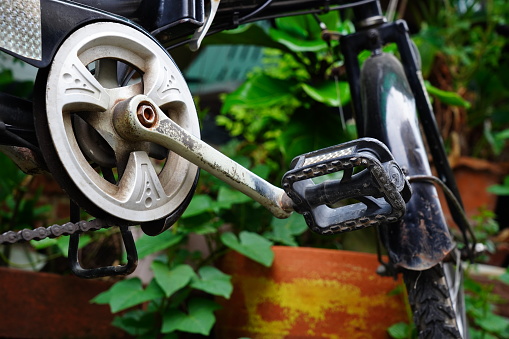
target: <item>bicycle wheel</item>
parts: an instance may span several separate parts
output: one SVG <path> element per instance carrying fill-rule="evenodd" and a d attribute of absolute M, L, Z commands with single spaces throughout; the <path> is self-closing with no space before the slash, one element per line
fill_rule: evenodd
<path fill-rule="evenodd" d="M 389 254 L 390 260 L 394 267 L 401 270 L 406 284 L 416 326 L 420 338 L 463 338 L 467 336 L 462 285 L 461 265 L 443 261 L 456 257 L 456 250 L 444 218 L 436 190 L 431 183 L 412 183 L 413 195 L 407 205 L 407 212 L 399 224 L 387 225 L 380 228 L 381 238 Z M 417 119 L 415 100 L 400 62 L 392 54 L 382 54 L 369 58 L 363 66 L 361 74 L 361 86 L 364 126 L 360 126 L 359 135 L 377 138 L 387 145 L 406 175 L 432 175 L 426 150 Z"/>
<path fill-rule="evenodd" d="M 449 275 L 457 270 L 451 263 L 440 263 L 429 269 L 422 271 L 418 271 L 404 270 L 403 275 L 408 294 L 409 302 L 413 312 L 413 320 L 420 338 L 466 338 L 466 330 L 464 300 L 463 289 L 461 288 L 462 280 L 461 271 L 454 275 Z M 458 286 L 455 286 L 458 280 Z"/>

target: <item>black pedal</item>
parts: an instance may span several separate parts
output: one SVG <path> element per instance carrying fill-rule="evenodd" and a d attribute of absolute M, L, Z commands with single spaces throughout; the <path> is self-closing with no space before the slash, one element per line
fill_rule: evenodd
<path fill-rule="evenodd" d="M 284 176 L 282 180 L 283 188 L 294 204 L 294 210 L 303 215 L 310 229 L 323 235 L 340 233 L 397 221 L 404 215 L 406 208 L 405 204 L 411 197 L 411 188 L 403 172 L 386 146 L 378 140 L 370 138 L 364 138 L 305 154 L 293 159 L 290 170 Z M 326 176 L 339 176 L 343 171 L 341 179 L 322 178 Z M 327 179 L 323 182 L 317 183 L 318 179 Z"/>

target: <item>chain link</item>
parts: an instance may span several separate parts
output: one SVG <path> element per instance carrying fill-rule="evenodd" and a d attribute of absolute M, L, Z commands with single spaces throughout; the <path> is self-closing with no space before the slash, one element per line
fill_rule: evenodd
<path fill-rule="evenodd" d="M 33 240 L 40 240 L 48 238 L 55 238 L 64 235 L 69 235 L 77 233 L 82 233 L 90 231 L 95 231 L 104 228 L 108 228 L 112 226 L 104 220 L 100 219 L 95 219 L 90 221 L 80 221 L 76 223 L 69 222 L 62 225 L 57 224 L 47 227 L 40 227 L 33 229 L 25 229 L 18 231 L 8 231 L 0 235 L 0 245 L 7 244 L 12 244 L 20 242 L 27 242 Z"/>

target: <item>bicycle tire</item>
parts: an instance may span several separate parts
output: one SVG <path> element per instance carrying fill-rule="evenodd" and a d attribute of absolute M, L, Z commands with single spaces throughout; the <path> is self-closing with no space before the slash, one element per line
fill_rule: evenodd
<path fill-rule="evenodd" d="M 418 337 L 423 339 L 446 338 L 465 338 L 464 329 L 459 324 L 463 319 L 461 314 L 463 310 L 459 306 L 455 307 L 450 292 L 451 291 L 450 282 L 446 279 L 445 266 L 450 264 L 440 263 L 428 270 L 420 271 L 404 270 L 403 277 L 407 290 L 408 298 L 413 314 L 413 320 L 417 331 Z M 461 289 L 457 299 L 462 301 L 464 297 Z"/>
<path fill-rule="evenodd" d="M 462 282 L 461 263 L 455 268 L 453 262 L 445 262 L 445 253 L 450 252 L 448 259 L 455 257 L 456 250 L 452 241 L 444 245 L 435 243 L 433 239 L 434 232 L 448 232 L 443 219 L 439 202 L 429 203 L 425 195 L 436 197 L 436 192 L 431 186 L 412 184 L 414 189 L 413 201 L 407 207 L 407 212 L 402 223 L 398 225 L 388 225 L 380 230 L 382 240 L 390 255 L 391 261 L 395 267 L 401 270 L 407 289 L 409 302 L 412 309 L 413 317 L 419 338 L 467 338 L 467 333 Z M 360 82 L 365 126 L 359 126 L 359 135 L 377 138 L 387 145 L 399 163 L 408 175 L 426 174 L 432 175 L 425 153 L 422 157 L 413 153 L 425 152 L 423 138 L 418 127 L 414 96 L 409 86 L 402 65 L 393 55 L 383 54 L 369 58 L 363 66 Z M 443 226 L 433 229 L 435 221 L 441 222 Z M 395 131 L 405 135 L 394 138 Z M 424 205 L 428 206 L 426 210 L 418 209 Z M 441 215 L 436 221 L 435 215 Z M 419 235 L 416 240 L 412 235 Z M 420 158 L 416 160 L 411 157 Z"/>

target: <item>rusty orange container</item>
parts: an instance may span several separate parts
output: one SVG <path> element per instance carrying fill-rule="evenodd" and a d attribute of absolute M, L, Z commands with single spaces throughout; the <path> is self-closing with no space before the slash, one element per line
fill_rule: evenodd
<path fill-rule="evenodd" d="M 272 267 L 267 268 L 235 252 L 229 253 L 222 262 L 222 269 L 233 276 L 234 292 L 229 300 L 221 299 L 222 309 L 217 312 L 216 337 L 224 339 L 246 337 L 253 339 L 264 338 L 388 338 L 387 329 L 393 324 L 408 320 L 403 293 L 393 293 L 402 283 L 391 278 L 381 277 L 376 274 L 378 263 L 376 255 L 356 252 L 296 247 L 279 247 L 274 247 L 275 259 Z"/>

